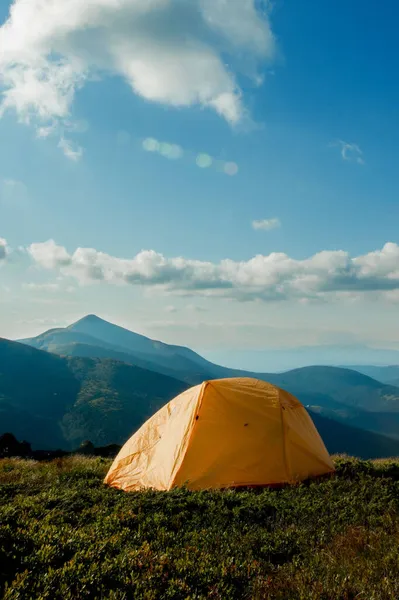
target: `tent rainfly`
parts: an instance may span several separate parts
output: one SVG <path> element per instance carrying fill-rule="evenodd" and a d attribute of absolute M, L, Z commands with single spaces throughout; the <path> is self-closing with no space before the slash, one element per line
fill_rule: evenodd
<path fill-rule="evenodd" d="M 264 486 L 292 483 L 335 471 L 333 463 L 319 434 L 310 416 L 298 399 L 282 389 L 263 381 L 251 378 L 232 378 L 207 381 L 191 388 L 174 398 L 143 424 L 141 428 L 126 442 L 115 459 L 104 481 L 107 485 L 127 491 L 149 488 L 168 490 L 176 486 L 186 486 L 192 490 L 249 486 Z"/>

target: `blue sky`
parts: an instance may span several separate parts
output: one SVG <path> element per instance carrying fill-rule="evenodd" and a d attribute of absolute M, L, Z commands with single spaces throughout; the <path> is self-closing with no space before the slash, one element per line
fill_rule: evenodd
<path fill-rule="evenodd" d="M 135 0 L 123 0 L 118 15 L 112 0 L 103 3 L 93 0 L 85 22 L 75 1 L 66 14 L 61 1 L 59 16 L 36 9 L 33 26 L 25 5 L 17 0 L 11 19 L 7 2 L 0 4 L 0 43 L 6 50 L 0 64 L 4 108 L 0 122 L 0 238 L 6 240 L 0 270 L 0 335 L 11 337 L 35 334 L 49 326 L 66 324 L 90 311 L 151 336 L 192 346 L 228 363 L 233 354 L 243 361 L 253 350 L 348 342 L 398 349 L 397 332 L 392 327 L 399 301 L 398 196 L 397 166 L 399 93 L 398 70 L 399 44 L 396 33 L 398 4 L 356 1 L 275 3 L 196 0 L 195 18 L 180 0 L 154 0 L 143 17 Z M 159 151 L 148 152 L 148 138 L 172 145 L 179 158 L 167 159 Z M 198 168 L 195 157 L 204 152 L 214 160 L 209 168 Z M 231 176 L 223 171 L 227 164 L 239 170 Z M 142 250 L 154 251 L 152 255 L 136 259 Z M 75 253 L 77 248 L 93 248 L 92 252 Z"/>

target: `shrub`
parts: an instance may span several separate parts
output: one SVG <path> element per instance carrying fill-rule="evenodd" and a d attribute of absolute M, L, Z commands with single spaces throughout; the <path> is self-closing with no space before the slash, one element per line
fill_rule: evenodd
<path fill-rule="evenodd" d="M 191 492 L 186 489 L 176 489 L 168 493 L 152 491 L 126 493 L 103 486 L 102 480 L 110 464 L 108 459 L 77 456 L 46 462 L 6 459 L 0 460 L 0 592 L 6 600 L 28 599 L 71 600 L 105 598 L 113 600 L 148 599 L 237 599 L 290 598 L 302 600 L 398 599 L 399 592 L 399 461 L 361 461 L 342 456 L 336 458 L 337 472 L 333 477 L 281 489 L 209 491 Z"/>

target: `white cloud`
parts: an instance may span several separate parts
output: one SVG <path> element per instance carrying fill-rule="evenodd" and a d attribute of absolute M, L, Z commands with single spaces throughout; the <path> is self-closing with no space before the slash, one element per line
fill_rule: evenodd
<path fill-rule="evenodd" d="M 48 242 L 36 244 L 32 244 L 28 249 L 28 251 L 32 256 L 37 264 L 47 269 L 52 269 L 61 268 L 70 264 L 70 257 L 66 249 L 61 246 L 56 245 L 53 240 L 49 240 Z"/>
<path fill-rule="evenodd" d="M 4 89 L 0 113 L 14 109 L 22 122 L 35 122 L 39 137 L 50 136 L 53 127 L 69 119 L 76 91 L 88 81 L 114 74 L 126 80 L 134 93 L 147 100 L 177 107 L 197 105 L 212 108 L 231 123 L 236 123 L 244 114 L 241 91 L 234 73 L 235 60 L 243 73 L 243 57 L 247 57 L 247 74 L 256 81 L 259 77 L 253 63 L 274 59 L 275 43 L 267 14 L 256 9 L 257 0 L 228 1 L 224 0 L 113 0 L 53 0 L 49 2 L 41 0 L 14 0 L 7 20 L 0 29 L 0 86 Z"/>
<path fill-rule="evenodd" d="M 252 221 L 252 225 L 253 229 L 258 230 L 264 230 L 268 231 L 281 227 L 281 223 L 279 219 L 277 218 L 269 218 L 271 219 L 256 220 Z"/>
<path fill-rule="evenodd" d="M 76 162 L 82 157 L 83 153 L 83 149 L 79 146 L 73 143 L 73 142 L 62 137 L 59 142 L 58 146 L 62 151 L 66 157 L 75 162 Z"/>
<path fill-rule="evenodd" d="M 236 261 L 225 259 L 217 263 L 186 259 L 182 257 L 168 258 L 152 250 L 142 251 L 131 259 L 118 258 L 91 248 L 78 248 L 71 254 L 63 247 L 50 240 L 43 243 L 34 243 L 29 246 L 28 252 L 36 264 L 48 269 L 55 269 L 84 283 L 103 281 L 112 284 L 126 284 L 158 287 L 166 292 L 187 295 L 228 297 L 240 300 L 256 300 L 271 301 L 291 299 L 304 300 L 327 300 L 332 297 L 359 294 L 366 292 L 382 293 L 399 289 L 399 245 L 389 242 L 380 250 L 353 258 L 346 251 L 322 251 L 306 259 L 296 260 L 283 253 L 272 253 L 268 255 L 258 255 L 247 261 Z"/>
<path fill-rule="evenodd" d="M 8 247 L 7 242 L 5 239 L 0 237 L 0 260 L 1 262 L 5 260 L 9 251 Z"/>
<path fill-rule="evenodd" d="M 363 153 L 359 146 L 354 143 L 349 143 L 342 140 L 337 141 L 331 144 L 333 146 L 338 146 L 340 149 L 340 153 L 343 160 L 349 162 L 354 162 L 360 165 L 364 165 Z"/>

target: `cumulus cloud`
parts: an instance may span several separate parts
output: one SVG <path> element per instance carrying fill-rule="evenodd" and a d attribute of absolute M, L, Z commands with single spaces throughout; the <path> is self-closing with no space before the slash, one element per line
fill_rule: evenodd
<path fill-rule="evenodd" d="M 380 250 L 353 258 L 346 251 L 322 251 L 306 259 L 297 260 L 284 253 L 272 253 L 268 255 L 258 255 L 246 261 L 223 260 L 217 263 L 186 259 L 182 257 L 168 258 L 153 250 L 142 251 L 130 259 L 118 258 L 91 248 L 78 248 L 71 254 L 63 247 L 50 240 L 43 243 L 34 243 L 29 246 L 28 252 L 36 264 L 47 269 L 55 269 L 84 283 L 99 281 L 116 284 L 155 286 L 167 292 L 188 295 L 218 296 L 234 298 L 242 301 L 255 299 L 269 301 L 292 299 L 328 299 L 330 295 L 369 292 L 386 292 L 399 289 L 399 244 L 388 243 Z"/>
<path fill-rule="evenodd" d="M 254 220 L 253 219 L 252 224 L 253 229 L 258 230 L 262 230 L 269 231 L 273 229 L 279 228 L 281 225 L 280 219 L 276 218 L 271 218 L 269 219 L 258 220 Z"/>
<path fill-rule="evenodd" d="M 253 63 L 272 59 L 275 52 L 275 41 L 266 11 L 259 11 L 259 0 L 144 0 L 54 0 L 47 2 L 40 0 L 14 0 L 7 20 L 0 29 L 0 84 L 3 90 L 0 113 L 14 109 L 22 122 L 36 122 L 39 137 L 49 136 L 55 124 L 68 121 L 76 92 L 88 82 L 109 75 L 122 77 L 136 94 L 147 100 L 177 107 L 196 105 L 211 108 L 231 123 L 239 122 L 244 113 L 241 91 L 235 75 L 235 63 L 243 72 L 243 57 L 247 57 L 247 74 L 256 79 L 257 75 Z"/>
<path fill-rule="evenodd" d="M 363 153 L 358 144 L 346 142 L 342 140 L 338 140 L 338 141 L 331 144 L 333 146 L 338 146 L 340 149 L 340 153 L 343 160 L 349 162 L 354 162 L 360 165 L 364 165 Z"/>
<path fill-rule="evenodd" d="M 73 142 L 62 137 L 59 142 L 58 146 L 62 151 L 66 157 L 75 162 L 76 162 L 82 157 L 83 153 L 83 149 L 79 146 L 73 143 Z"/>

